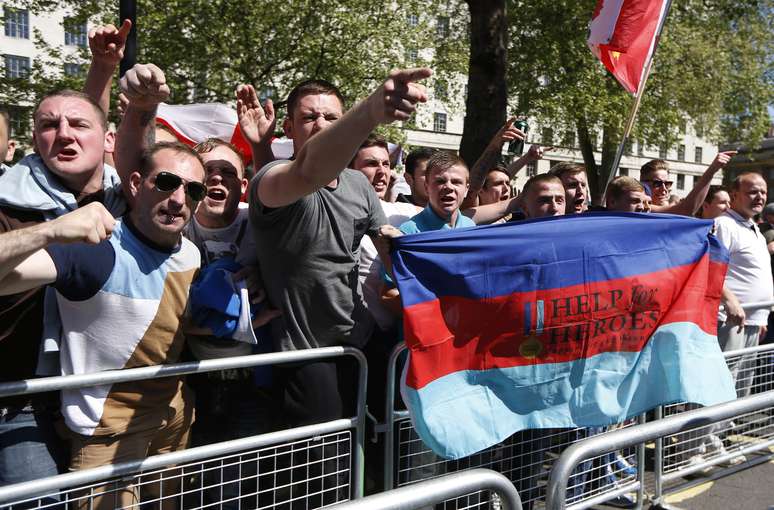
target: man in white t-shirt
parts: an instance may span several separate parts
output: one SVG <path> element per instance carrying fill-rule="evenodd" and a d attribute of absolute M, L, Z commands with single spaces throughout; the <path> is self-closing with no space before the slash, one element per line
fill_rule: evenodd
<path fill-rule="evenodd" d="M 718 339 L 723 352 L 756 346 L 766 331 L 769 308 L 742 310 L 742 305 L 772 300 L 773 291 L 770 257 L 764 237 L 752 218 L 761 212 L 766 204 L 767 184 L 761 175 L 746 171 L 735 178 L 732 184 L 730 209 L 716 219 L 716 235 L 729 251 L 730 257 L 721 300 L 726 309 L 718 312 Z M 755 361 L 754 357 L 743 357 L 730 368 L 737 382 L 737 391 L 740 397 L 749 394 Z"/>

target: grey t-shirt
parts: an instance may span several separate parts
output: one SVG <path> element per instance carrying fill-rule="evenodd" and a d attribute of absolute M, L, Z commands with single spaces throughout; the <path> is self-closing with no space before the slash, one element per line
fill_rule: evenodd
<path fill-rule="evenodd" d="M 377 196 L 365 177 L 359 172 L 347 169 L 341 172 L 336 188 L 324 187 L 292 204 L 279 208 L 266 208 L 260 202 L 257 191 L 260 180 L 272 166 L 289 162 L 281 159 L 264 166 L 250 183 L 250 221 L 253 228 L 262 278 L 270 302 L 282 311 L 282 316 L 272 322 L 272 331 L 276 348 L 286 350 L 342 345 L 364 346 L 370 334 L 372 325 L 359 288 L 358 268 L 360 240 L 364 235 L 377 233 L 379 227 L 387 223 Z"/>

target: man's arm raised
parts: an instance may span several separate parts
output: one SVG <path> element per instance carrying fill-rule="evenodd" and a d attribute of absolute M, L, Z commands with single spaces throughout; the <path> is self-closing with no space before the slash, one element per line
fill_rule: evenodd
<path fill-rule="evenodd" d="M 0 234 L 0 295 L 14 294 L 54 282 L 58 274 L 51 258 L 43 248 L 51 244 L 81 242 L 96 244 L 107 238 L 114 229 L 115 220 L 101 203 L 94 202 L 53 220 L 30 227 Z"/>
<path fill-rule="evenodd" d="M 524 139 L 524 133 L 512 126 L 517 117 L 512 117 L 502 126 L 492 138 L 482 154 L 474 164 L 470 171 L 470 184 L 468 192 L 465 199 L 461 205 L 461 209 L 466 209 L 478 205 L 478 195 L 482 188 L 485 182 L 487 174 L 497 163 L 502 153 L 502 147 L 505 142 L 517 139 Z"/>
<path fill-rule="evenodd" d="M 158 104 L 166 100 L 170 93 L 163 71 L 153 64 L 136 64 L 133 68 L 126 72 L 120 81 L 121 91 L 129 101 L 117 133 L 115 156 L 116 168 L 123 183 L 128 182 L 129 175 L 138 168 L 140 156 L 143 149 L 154 143 L 155 125 L 155 119 Z"/>
<path fill-rule="evenodd" d="M 701 206 L 707 194 L 713 178 L 716 173 L 724 167 L 737 152 L 735 151 L 727 151 L 718 153 L 711 164 L 707 168 L 693 188 L 680 203 L 670 206 L 658 206 L 652 205 L 652 212 L 677 214 L 689 216 L 693 216 Z"/>
<path fill-rule="evenodd" d="M 110 24 L 92 29 L 87 37 L 92 58 L 84 88 L 84 92 L 98 102 L 105 114 L 109 114 L 110 102 L 110 92 L 113 75 L 117 66 L 123 57 L 127 37 L 132 27 L 131 20 L 125 19 L 119 29 Z"/>
<path fill-rule="evenodd" d="M 426 102 L 427 98 L 424 87 L 416 82 L 430 76 L 433 72 L 426 68 L 393 71 L 385 82 L 367 98 L 357 104 L 340 119 L 318 133 L 304 144 L 292 162 L 275 166 L 262 176 L 257 188 L 258 198 L 265 207 L 275 208 L 289 205 L 334 181 L 351 160 L 362 142 L 376 126 L 398 120 L 408 120 L 419 102 Z"/>

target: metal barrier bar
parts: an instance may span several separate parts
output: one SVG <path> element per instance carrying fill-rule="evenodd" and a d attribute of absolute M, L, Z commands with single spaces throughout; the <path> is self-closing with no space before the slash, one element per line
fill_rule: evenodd
<path fill-rule="evenodd" d="M 321 435 L 353 428 L 356 424 L 356 418 L 336 420 L 324 423 L 290 429 L 224 442 L 201 446 L 122 463 L 109 465 L 62 474 L 47 478 L 0 487 L 0 503 L 31 497 L 44 493 L 102 481 L 108 478 L 113 478 L 161 468 L 172 465 L 204 460 L 215 455 L 222 455 L 280 443 L 293 441 L 315 435 Z"/>
<path fill-rule="evenodd" d="M 364 489 L 364 462 L 365 416 L 367 384 L 367 362 L 362 352 L 356 348 L 344 346 L 322 348 L 234 357 L 211 360 L 115 370 L 93 373 L 31 379 L 0 384 L 0 397 L 86 387 L 208 372 L 220 370 L 323 360 L 347 356 L 354 357 L 358 365 L 358 391 L 355 417 L 281 431 L 159 455 L 141 460 L 68 473 L 49 478 L 0 487 L 0 502 L 38 494 L 47 490 L 58 490 L 113 477 L 188 461 L 203 459 L 214 454 L 231 453 L 240 449 L 263 446 L 275 442 L 294 440 L 305 436 L 355 428 L 355 451 L 352 457 L 353 485 L 353 498 L 362 498 Z"/>
<path fill-rule="evenodd" d="M 769 392 L 726 403 L 694 410 L 664 418 L 653 422 L 614 431 L 578 442 L 567 448 L 554 465 L 550 475 L 546 498 L 546 508 L 562 510 L 566 508 L 565 497 L 569 479 L 576 467 L 583 461 L 592 457 L 687 430 L 703 426 L 749 412 L 756 411 L 774 405 L 774 392 Z"/>
<path fill-rule="evenodd" d="M 769 407 L 755 412 L 737 415 L 731 420 L 723 421 L 702 427 L 674 436 L 668 436 L 656 442 L 655 461 L 655 485 L 652 501 L 659 505 L 665 493 L 683 489 L 687 486 L 696 485 L 709 478 L 714 479 L 732 473 L 740 467 L 751 467 L 774 456 L 770 448 L 774 443 L 774 408 Z M 774 344 L 767 344 L 723 353 L 730 368 L 735 367 L 738 399 L 752 393 L 757 394 L 774 392 Z M 658 415 L 672 415 L 686 412 L 692 405 L 672 404 L 657 408 Z M 674 482 L 698 473 L 691 481 L 665 486 L 669 482 Z M 710 469 L 720 465 L 724 470 L 710 473 Z"/>
<path fill-rule="evenodd" d="M 504 510 L 522 510 L 522 505 L 519 495 L 511 482 L 503 475 L 489 469 L 476 469 L 447 475 L 437 478 L 421 482 L 357 500 L 338 504 L 330 508 L 337 510 L 414 510 L 430 505 L 438 504 L 448 499 L 456 498 L 470 493 L 485 490 L 491 491 L 498 495 Z"/>
<path fill-rule="evenodd" d="M 384 416 L 385 422 L 383 430 L 385 431 L 384 442 L 384 457 L 385 461 L 384 480 L 384 484 L 385 490 L 394 487 L 394 445 L 395 423 L 397 419 L 395 409 L 395 391 L 397 379 L 397 363 L 398 359 L 403 352 L 407 350 L 405 343 L 401 342 L 393 348 L 388 361 L 387 370 L 386 393 L 386 399 Z"/>
<path fill-rule="evenodd" d="M 423 445 L 408 419 L 408 411 L 396 409 L 396 381 L 400 373 L 397 368 L 399 359 L 406 347 L 401 344 L 394 348 L 389 359 L 386 394 L 385 423 L 379 426 L 384 435 L 385 464 L 384 481 L 386 489 L 412 484 L 439 477 L 450 472 L 462 472 L 476 468 L 492 469 L 506 476 L 517 489 L 525 506 L 542 503 L 547 474 L 545 466 L 550 464 L 566 446 L 591 434 L 605 433 L 603 428 L 587 429 L 559 429 L 522 431 L 499 444 L 463 459 L 449 461 L 436 456 Z M 639 444 L 635 450 L 623 452 L 590 461 L 574 474 L 572 493 L 567 499 L 583 507 L 587 501 L 605 501 L 637 489 L 635 478 L 643 482 L 645 446 Z M 470 494 L 465 502 L 459 499 L 451 504 L 468 508 L 489 508 L 489 503 L 485 496 Z M 643 492 L 641 487 L 637 492 L 638 501 L 643 501 Z"/>

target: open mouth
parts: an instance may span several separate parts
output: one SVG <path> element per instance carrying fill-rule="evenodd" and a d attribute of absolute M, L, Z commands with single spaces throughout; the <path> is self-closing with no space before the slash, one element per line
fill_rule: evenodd
<path fill-rule="evenodd" d="M 207 194 L 207 198 L 216 201 L 222 201 L 226 200 L 227 196 L 226 191 L 220 188 L 208 188 Z"/>
<path fill-rule="evenodd" d="M 57 159 L 64 160 L 70 160 L 76 158 L 78 154 L 77 151 L 71 148 L 62 148 L 57 154 Z"/>

